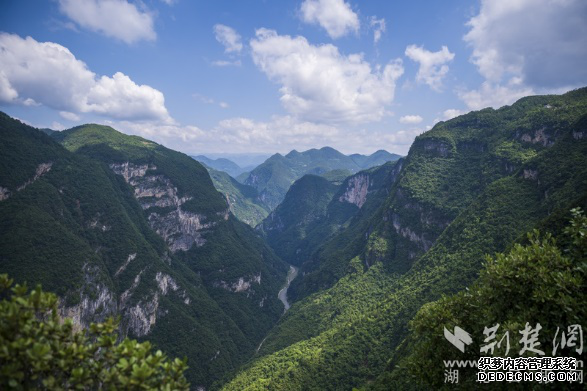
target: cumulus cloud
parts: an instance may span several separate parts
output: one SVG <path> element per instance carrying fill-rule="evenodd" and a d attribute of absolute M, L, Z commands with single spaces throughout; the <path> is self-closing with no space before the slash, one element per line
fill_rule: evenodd
<path fill-rule="evenodd" d="M 436 52 L 432 52 L 415 45 L 409 45 L 405 51 L 405 55 L 412 60 L 420 64 L 416 77 L 416 81 L 427 84 L 435 91 L 440 91 L 442 87 L 442 79 L 445 77 L 449 70 L 447 63 L 453 60 L 455 54 L 450 52 L 446 46 L 442 46 L 441 50 Z"/>
<path fill-rule="evenodd" d="M 317 24 L 324 28 L 331 38 L 336 39 L 352 32 L 358 33 L 360 25 L 359 19 L 356 13 L 351 9 L 350 5 L 343 0 L 305 0 L 301 6 L 301 17 L 304 22 L 312 24 Z"/>
<path fill-rule="evenodd" d="M 60 10 L 63 13 L 79 26 L 110 37 L 118 39 L 128 44 L 143 40 L 152 41 L 156 39 L 153 17 L 150 13 L 139 10 L 136 5 L 132 4 L 125 0 L 59 0 Z"/>
<path fill-rule="evenodd" d="M 443 120 L 449 120 L 458 116 L 465 114 L 463 111 L 456 109 L 448 109 L 443 112 Z"/>
<path fill-rule="evenodd" d="M 423 121 L 423 119 L 421 116 L 417 115 L 405 115 L 407 116 L 403 116 L 399 119 L 400 123 L 405 124 L 417 124 Z"/>
<path fill-rule="evenodd" d="M 378 19 L 374 16 L 372 16 L 370 22 L 370 26 L 373 28 L 374 32 L 374 43 L 376 44 L 380 39 L 382 35 L 386 30 L 386 28 L 385 19 L 381 18 L 382 19 Z"/>
<path fill-rule="evenodd" d="M 510 104 L 523 97 L 535 94 L 535 91 L 530 87 L 523 85 L 519 79 L 514 78 L 504 85 L 487 81 L 483 82 L 480 88 L 472 90 L 458 90 L 457 94 L 462 101 L 466 104 L 469 109 L 473 110 L 477 110 L 489 107 L 498 108 Z"/>
<path fill-rule="evenodd" d="M 61 117 L 65 119 L 70 121 L 75 122 L 80 120 L 80 116 L 79 116 L 74 113 L 69 112 L 65 111 L 60 111 L 59 114 Z"/>
<path fill-rule="evenodd" d="M 403 67 L 400 60 L 393 61 L 383 67 L 373 67 L 358 54 L 342 55 L 335 46 L 329 44 L 318 46 L 311 45 L 304 37 L 279 36 L 274 30 L 259 29 L 250 43 L 254 62 L 269 78 L 280 85 L 281 103 L 287 111 L 305 121 L 311 121 L 335 123 L 358 123 L 380 120 L 386 113 L 385 107 L 392 102 L 397 79 L 403 74 Z"/>
<path fill-rule="evenodd" d="M 525 94 L 559 92 L 587 84 L 587 3 L 582 0 L 483 0 L 479 13 L 468 21 L 467 25 L 471 30 L 463 37 L 473 50 L 471 62 L 476 65 L 480 74 L 485 78 L 485 82 L 476 90 L 461 92 L 461 97 L 470 108 L 479 108 L 489 106 L 498 107 L 504 104 L 509 104 Z"/>
<path fill-rule="evenodd" d="M 225 48 L 225 53 L 238 53 L 242 50 L 243 46 L 241 40 L 241 36 L 231 27 L 220 24 L 217 24 L 213 27 L 216 40 L 222 44 Z"/>
<path fill-rule="evenodd" d="M 371 153 L 382 148 L 395 153 L 406 154 L 415 137 L 423 132 L 422 128 L 413 127 L 393 132 L 386 130 L 368 130 L 364 128 L 312 123 L 289 115 L 275 116 L 266 121 L 259 121 L 248 118 L 240 117 L 223 120 L 209 129 L 202 129 L 196 126 L 171 125 L 150 123 L 140 124 L 126 121 L 105 123 L 130 134 L 135 134 L 189 154 L 206 152 L 211 153 L 249 153 L 253 152 L 272 153 L 278 152 L 287 153 L 292 149 L 303 150 L 324 146 L 330 146 L 344 153 Z"/>
<path fill-rule="evenodd" d="M 67 48 L 53 42 L 39 42 L 30 37 L 23 39 L 17 35 L 2 33 L 0 37 L 0 61 L 2 68 L 0 79 L 0 102 L 29 105 L 38 103 L 63 112 L 76 113 L 95 113 L 118 119 L 172 121 L 165 106 L 163 93 L 147 85 L 138 85 L 120 71 L 112 77 L 104 76 L 99 77 L 87 68 L 85 63 L 77 59 Z"/>

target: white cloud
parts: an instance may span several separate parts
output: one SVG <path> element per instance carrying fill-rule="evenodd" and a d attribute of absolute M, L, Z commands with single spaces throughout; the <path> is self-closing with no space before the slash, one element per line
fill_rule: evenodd
<path fill-rule="evenodd" d="M 214 31 L 216 40 L 222 44 L 225 48 L 225 53 L 231 53 L 235 52 L 238 53 L 242 50 L 243 46 L 241 40 L 241 36 L 233 29 L 231 27 L 220 24 L 216 24 L 214 27 Z"/>
<path fill-rule="evenodd" d="M 193 97 L 201 102 L 206 104 L 210 104 L 215 105 L 213 104 L 218 104 L 218 106 L 224 109 L 228 108 L 229 104 L 223 101 L 217 102 L 214 99 L 198 93 L 195 93 L 191 95 L 193 96 Z"/>
<path fill-rule="evenodd" d="M 461 92 L 461 97 L 470 108 L 480 108 L 489 105 L 496 107 L 505 104 L 510 104 L 525 94 L 558 92 L 587 85 L 587 4 L 584 0 L 483 0 L 478 14 L 470 19 L 467 24 L 471 30 L 463 37 L 473 50 L 471 62 L 475 64 L 486 81 L 476 90 Z"/>
<path fill-rule="evenodd" d="M 385 19 L 381 18 L 382 19 L 378 19 L 374 16 L 372 16 L 370 22 L 370 26 L 373 28 L 374 32 L 374 43 L 376 44 L 380 39 L 382 35 L 386 30 L 386 28 Z"/>
<path fill-rule="evenodd" d="M 60 111 L 74 113 L 97 113 L 108 117 L 120 119 L 172 121 L 165 106 L 163 93 L 147 85 L 138 85 L 127 76 L 118 71 L 113 77 L 103 76 L 99 77 L 87 68 L 85 63 L 77 59 L 67 48 L 52 42 L 39 42 L 30 37 L 24 39 L 16 35 L 3 33 L 0 36 L 0 62 L 3 66 L 0 81 L 0 102 L 28 105 L 33 104 L 41 104 Z"/>
<path fill-rule="evenodd" d="M 409 45 L 405 51 L 405 55 L 414 61 L 419 63 L 419 69 L 416 76 L 416 81 L 429 85 L 434 91 L 440 91 L 442 87 L 442 80 L 450 69 L 446 63 L 452 61 L 454 57 L 454 53 L 451 53 L 446 46 L 442 46 L 441 50 L 436 52 L 431 52 L 421 47 L 414 45 Z"/>
<path fill-rule="evenodd" d="M 154 22 L 151 14 L 140 10 L 134 5 L 125 0 L 59 0 L 60 7 L 60 11 L 81 27 L 97 32 L 110 37 L 118 39 L 128 44 L 143 40 L 152 41 L 156 39 L 156 34 L 153 27 Z"/>
<path fill-rule="evenodd" d="M 456 117 L 461 115 L 465 113 L 464 112 L 460 110 L 456 109 L 448 109 L 443 112 L 443 120 L 449 120 Z"/>
<path fill-rule="evenodd" d="M 423 119 L 421 116 L 417 115 L 405 115 L 407 116 L 402 116 L 399 120 L 400 123 L 405 124 L 417 124 L 423 121 Z"/>
<path fill-rule="evenodd" d="M 56 130 L 60 131 L 65 129 L 65 126 L 62 124 L 56 121 L 55 121 L 51 123 L 50 129 L 55 130 Z"/>
<path fill-rule="evenodd" d="M 69 112 L 65 111 L 60 111 L 59 114 L 61 117 L 67 120 L 71 121 L 76 122 L 80 120 L 80 116 L 79 116 L 74 113 Z"/>
<path fill-rule="evenodd" d="M 217 60 L 219 61 L 214 61 L 213 60 L 212 65 L 220 67 L 233 66 L 241 66 L 241 60 L 230 61 L 222 60 Z"/>
<path fill-rule="evenodd" d="M 395 153 L 406 154 L 415 137 L 424 131 L 420 128 L 411 128 L 393 132 L 344 126 L 344 127 L 302 121 L 292 116 L 275 116 L 266 121 L 258 121 L 242 117 L 226 119 L 206 131 L 196 126 L 166 125 L 151 123 L 138 124 L 134 122 L 106 122 L 110 126 L 130 134 L 135 134 L 166 146 L 189 154 L 206 152 L 211 153 L 249 153 L 253 152 L 272 153 L 278 152 L 287 153 L 292 149 L 303 150 L 325 146 L 330 146 L 344 153 L 371 153 L 382 148 Z"/>
<path fill-rule="evenodd" d="M 476 90 L 457 91 L 457 95 L 467 106 L 470 110 L 477 110 L 489 107 L 498 108 L 510 104 L 523 97 L 535 94 L 535 92 L 532 88 L 522 85 L 519 80 L 514 78 L 508 84 L 504 85 L 487 81 L 483 82 L 480 88 Z"/>
<path fill-rule="evenodd" d="M 385 107 L 393 101 L 396 81 L 403 73 L 403 67 L 400 60 L 393 61 L 383 67 L 376 66 L 374 70 L 359 54 L 342 55 L 335 46 L 329 44 L 318 46 L 311 45 L 304 37 L 279 36 L 274 30 L 260 29 L 256 33 L 256 38 L 250 42 L 254 62 L 270 79 L 280 84 L 281 103 L 288 112 L 298 117 L 303 121 L 311 121 L 335 123 L 358 123 L 380 120 L 386 113 Z"/>
<path fill-rule="evenodd" d="M 301 6 L 301 14 L 303 22 L 314 24 L 318 24 L 325 29 L 331 38 L 336 39 L 341 37 L 351 32 L 358 32 L 360 25 L 359 19 L 356 13 L 351 9 L 350 5 L 343 0 L 304 0 Z"/>

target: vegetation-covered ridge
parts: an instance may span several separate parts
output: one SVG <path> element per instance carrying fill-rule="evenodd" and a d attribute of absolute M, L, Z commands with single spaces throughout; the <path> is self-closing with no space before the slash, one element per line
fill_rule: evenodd
<path fill-rule="evenodd" d="M 320 149 L 312 149 L 303 152 L 293 151 L 284 156 L 280 154 L 275 154 L 250 172 L 244 183 L 254 187 L 258 190 L 260 199 L 273 210 L 282 202 L 292 183 L 306 174 L 321 175 L 330 171 L 339 169 L 348 170 L 352 173 L 382 164 L 388 161 L 395 161 L 401 156 L 383 151 L 378 151 L 369 156 L 359 155 L 358 154 L 347 156 L 330 147 L 324 147 Z"/>
<path fill-rule="evenodd" d="M 253 227 L 257 226 L 269 213 L 269 207 L 260 199 L 257 191 L 254 187 L 242 184 L 225 172 L 212 168 L 202 163 L 208 172 L 216 189 L 225 196 L 226 200 L 233 215 L 243 222 Z"/>
<path fill-rule="evenodd" d="M 537 229 L 528 234 L 527 239 L 515 244 L 509 252 L 486 258 L 478 280 L 467 289 L 423 306 L 410 324 L 411 334 L 405 343 L 409 348 L 409 356 L 396 359 L 369 389 L 388 389 L 387 384 L 401 382 L 407 389 L 411 383 L 427 388 L 437 389 L 454 387 L 454 384 L 445 383 L 443 360 L 478 360 L 481 356 L 510 357 L 524 357 L 557 356 L 573 357 L 584 361 L 587 357 L 579 333 L 587 323 L 586 298 L 587 286 L 587 218 L 579 207 L 571 211 L 572 219 L 562 232 L 541 234 Z M 442 329 L 454 330 L 455 325 L 469 331 L 473 339 L 462 353 L 446 341 Z M 478 387 L 475 370 L 463 367 L 460 371 L 458 385 L 462 387 Z M 521 333 L 527 330 L 536 331 L 536 342 L 524 345 Z M 519 388 L 529 388 L 533 383 L 525 382 Z"/>
<path fill-rule="evenodd" d="M 505 251 L 517 240 L 547 219 L 577 206 L 585 207 L 587 188 L 587 88 L 560 95 L 529 97 L 498 110 L 486 109 L 437 124 L 432 130 L 418 137 L 388 187 L 383 201 L 355 237 L 366 239 L 337 257 L 329 257 L 337 251 L 336 246 L 328 246 L 352 227 L 329 239 L 312 254 L 314 270 L 300 275 L 298 295 L 302 299 L 294 303 L 260 349 L 258 358 L 249 364 L 224 389 L 317 389 L 334 390 L 368 386 L 390 369 L 411 353 L 408 324 L 424 304 L 464 289 L 477 278 L 485 255 Z M 413 383 L 401 374 L 384 377 L 382 389 L 412 387 Z M 340 270 L 340 274 L 332 276 L 331 270 Z"/>
<path fill-rule="evenodd" d="M 0 216 L 0 270 L 9 274 L 18 282 L 39 283 L 60 297 L 59 310 L 61 315 L 73 318 L 75 327 L 82 328 L 111 316 L 120 316 L 120 334 L 150 341 L 170 356 L 187 357 L 189 368 L 185 374 L 192 385 L 207 387 L 235 369 L 253 353 L 257 345 L 283 312 L 283 306 L 276 297 L 288 269 L 251 229 L 231 216 L 225 198 L 216 191 L 206 170 L 190 157 L 135 136 L 126 136 L 108 127 L 89 125 L 47 135 L 1 113 L 0 118 Z M 70 151 L 52 139 L 58 138 Z"/>

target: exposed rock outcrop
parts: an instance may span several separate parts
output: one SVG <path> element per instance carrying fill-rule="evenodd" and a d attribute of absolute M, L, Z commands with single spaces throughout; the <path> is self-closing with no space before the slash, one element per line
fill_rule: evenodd
<path fill-rule="evenodd" d="M 82 286 L 79 290 L 79 302 L 71 306 L 66 306 L 65 302 L 61 301 L 59 307 L 59 315 L 62 317 L 72 318 L 75 330 L 81 330 L 89 327 L 90 323 L 95 322 L 103 322 L 107 317 L 117 315 L 119 307 L 114 293 L 109 290 L 107 286 L 98 280 L 99 271 L 98 267 L 85 264 L 82 269 L 84 276 Z"/>
<path fill-rule="evenodd" d="M 48 162 L 46 163 L 42 163 L 37 166 L 34 176 L 30 179 L 21 185 L 16 188 L 16 191 L 22 191 L 28 186 L 33 183 L 37 180 L 42 176 L 51 170 L 53 162 Z M 9 189 L 4 187 L 0 186 L 0 201 L 8 199 L 12 194 Z"/>
<path fill-rule="evenodd" d="M 451 146 L 447 142 L 438 140 L 431 139 L 427 139 L 423 141 L 423 147 L 425 151 L 428 151 L 438 155 L 441 157 L 448 157 L 451 151 Z"/>
<path fill-rule="evenodd" d="M 550 135 L 546 132 L 547 128 L 542 128 L 531 133 L 525 133 L 520 136 L 520 140 L 524 142 L 528 142 L 534 144 L 540 144 L 546 147 L 550 147 L 550 146 L 554 145 L 555 140 L 551 139 Z"/>
<path fill-rule="evenodd" d="M 346 202 L 351 203 L 361 208 L 366 201 L 370 182 L 369 176 L 365 174 L 359 174 L 349 179 L 345 193 L 339 197 L 339 202 Z"/>
<path fill-rule="evenodd" d="M 524 169 L 522 175 L 524 179 L 528 179 L 536 181 L 538 178 L 538 172 L 537 170 L 529 169 Z"/>
<path fill-rule="evenodd" d="M 392 224 L 395 230 L 398 234 L 414 243 L 418 244 L 424 252 L 428 251 L 432 246 L 433 242 L 425 238 L 423 234 L 419 235 L 410 228 L 411 227 L 403 226 L 400 222 L 400 217 L 396 214 L 392 214 Z"/>
<path fill-rule="evenodd" d="M 251 293 L 255 293 L 252 289 L 253 284 L 261 285 L 261 271 L 259 273 L 251 276 L 245 277 L 241 277 L 236 281 L 232 283 L 227 282 L 222 280 L 214 282 L 213 286 L 222 288 L 229 291 L 237 293 L 238 292 L 246 292 L 247 296 Z"/>
<path fill-rule="evenodd" d="M 183 210 L 182 205 L 193 198 L 189 196 L 179 197 L 178 190 L 169 179 L 163 175 L 148 175 L 148 172 L 158 169 L 155 165 L 136 165 L 132 163 L 126 162 L 118 164 L 110 164 L 110 168 L 116 173 L 123 176 L 127 182 L 134 188 L 134 194 L 143 209 L 147 210 L 155 207 L 173 209 L 167 212 L 158 210 L 149 214 L 148 221 L 152 229 L 156 231 L 166 242 L 172 252 L 189 250 L 193 245 L 202 246 L 206 242 L 202 234 L 218 224 L 204 215 Z M 229 208 L 219 214 L 226 220 L 229 215 Z"/>

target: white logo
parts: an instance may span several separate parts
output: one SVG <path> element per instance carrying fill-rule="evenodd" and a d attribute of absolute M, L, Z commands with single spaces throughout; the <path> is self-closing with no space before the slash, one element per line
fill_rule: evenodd
<path fill-rule="evenodd" d="M 465 349 L 465 345 L 469 345 L 472 343 L 472 339 L 469 333 L 456 325 L 454 329 L 454 334 L 449 331 L 445 326 L 444 329 L 444 335 L 447 340 L 456 347 L 462 352 L 464 353 Z"/>

